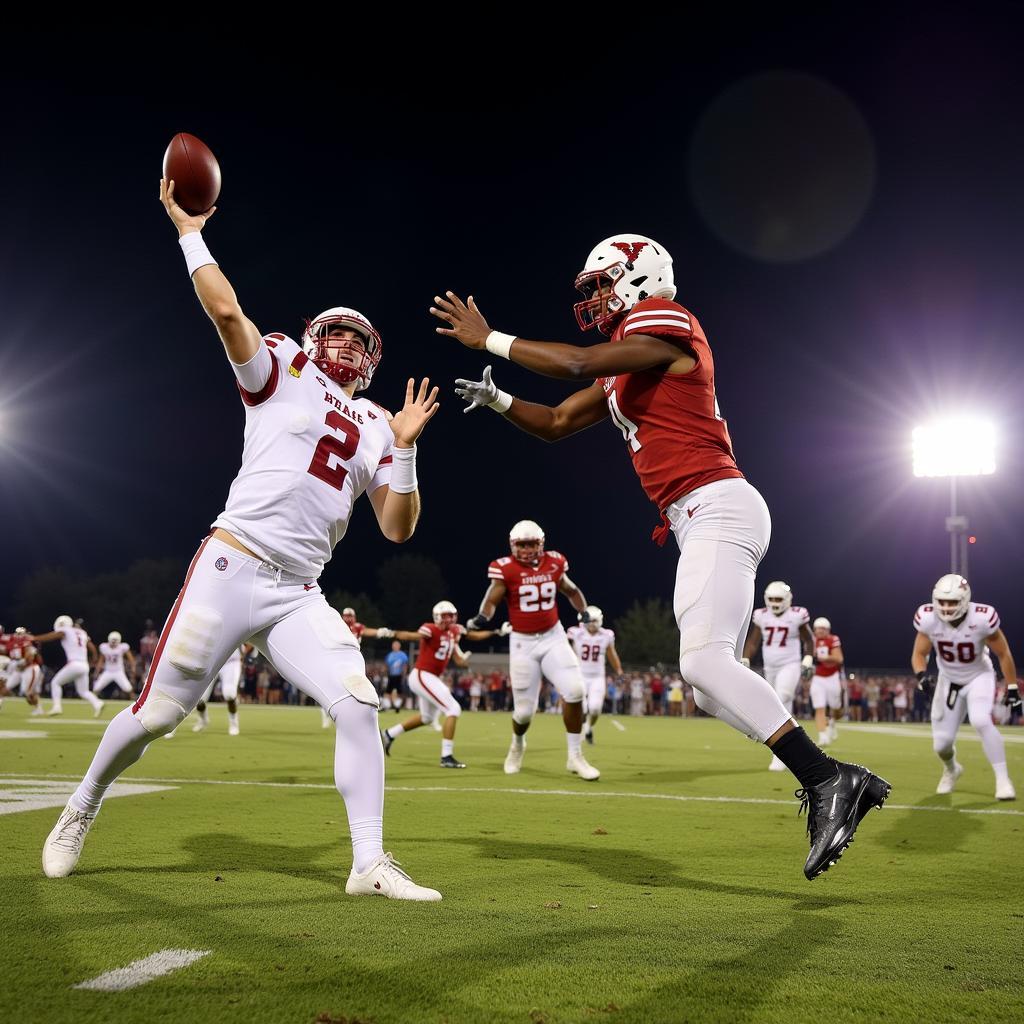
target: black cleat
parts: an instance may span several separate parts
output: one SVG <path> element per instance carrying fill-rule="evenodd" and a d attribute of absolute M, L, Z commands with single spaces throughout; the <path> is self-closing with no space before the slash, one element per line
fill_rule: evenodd
<path fill-rule="evenodd" d="M 467 767 L 466 764 L 459 761 L 452 755 L 448 755 L 440 758 L 440 766 L 446 768 L 463 769 Z"/>
<path fill-rule="evenodd" d="M 390 749 L 394 741 L 394 739 L 388 734 L 386 730 L 379 730 L 384 751 L 387 756 L 390 756 Z"/>
<path fill-rule="evenodd" d="M 584 738 L 588 744 L 592 745 L 594 744 L 593 731 L 589 730 L 584 733 Z"/>
<path fill-rule="evenodd" d="M 856 829 L 863 818 L 872 807 L 881 808 L 891 790 L 891 785 L 862 766 L 837 761 L 837 775 L 826 783 L 796 791 L 795 795 L 802 800 L 799 812 L 808 811 L 808 830 L 811 846 L 804 870 L 807 879 L 812 880 L 838 861 L 853 840 Z"/>

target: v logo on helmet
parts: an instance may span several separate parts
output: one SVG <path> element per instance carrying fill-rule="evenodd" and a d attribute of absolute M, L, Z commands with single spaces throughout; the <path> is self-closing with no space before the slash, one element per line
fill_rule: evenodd
<path fill-rule="evenodd" d="M 649 243 L 644 241 L 639 242 L 612 242 L 613 246 L 623 252 L 626 258 L 627 262 L 632 263 L 640 253 Z"/>

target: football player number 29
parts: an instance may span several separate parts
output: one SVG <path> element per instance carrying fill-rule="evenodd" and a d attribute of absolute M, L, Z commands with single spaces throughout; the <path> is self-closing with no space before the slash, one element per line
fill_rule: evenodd
<path fill-rule="evenodd" d="M 358 426 L 335 411 L 331 410 L 325 418 L 326 425 L 339 434 L 327 434 L 320 439 L 315 450 L 308 472 L 336 489 L 341 490 L 348 473 L 342 462 L 350 460 L 356 453 L 360 437 Z M 332 456 L 337 460 L 332 465 Z"/>
<path fill-rule="evenodd" d="M 539 585 L 530 584 L 519 586 L 520 610 L 524 612 L 534 612 L 542 610 L 549 610 L 555 606 L 556 601 L 557 585 L 549 581 Z"/>

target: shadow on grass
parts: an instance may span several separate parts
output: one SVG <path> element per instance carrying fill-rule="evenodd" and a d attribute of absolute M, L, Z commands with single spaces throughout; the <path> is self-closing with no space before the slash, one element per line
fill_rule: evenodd
<path fill-rule="evenodd" d="M 981 815 L 949 813 L 904 813 L 892 818 L 887 828 L 875 837 L 877 841 L 892 851 L 909 854 L 920 853 L 948 853 L 960 851 L 969 839 L 986 826 Z M 914 808 L 947 808 L 952 806 L 952 796 L 932 794 L 915 803 Z"/>

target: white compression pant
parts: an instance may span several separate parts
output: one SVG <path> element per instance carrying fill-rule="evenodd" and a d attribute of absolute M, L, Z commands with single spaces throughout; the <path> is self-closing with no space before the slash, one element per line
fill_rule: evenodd
<path fill-rule="evenodd" d="M 584 712 L 590 716 L 599 716 L 602 712 L 607 687 L 605 673 L 595 676 L 583 676 L 585 690 L 584 701 Z"/>
<path fill-rule="evenodd" d="M 816 674 L 812 679 L 810 686 L 810 694 L 811 702 L 813 710 L 828 709 L 837 710 L 842 708 L 842 688 L 839 674 L 835 673 L 831 676 L 821 676 Z"/>
<path fill-rule="evenodd" d="M 970 723 L 977 731 L 986 755 L 991 764 L 1004 764 L 1006 760 L 1004 740 L 993 722 L 992 714 L 995 695 L 995 675 L 993 670 L 981 673 L 960 688 L 950 708 L 950 680 L 940 674 L 933 698 L 931 713 L 933 741 L 933 748 L 940 758 L 946 761 L 953 759 L 955 737 L 965 717 L 969 718 Z"/>
<path fill-rule="evenodd" d="M 584 696 L 584 684 L 578 661 L 560 622 L 544 633 L 532 634 L 512 632 L 510 642 L 510 680 L 514 703 L 513 720 L 520 725 L 530 722 L 538 706 L 542 677 L 549 679 L 565 703 L 580 703 Z"/>
<path fill-rule="evenodd" d="M 771 666 L 765 665 L 765 677 L 767 681 L 774 689 L 787 711 L 792 712 L 793 703 L 801 674 L 801 663 L 796 661 Z"/>
<path fill-rule="evenodd" d="M 216 685 L 220 682 L 222 698 L 226 701 L 233 701 L 237 700 L 242 668 L 241 662 L 233 656 L 219 671 L 201 698 L 203 704 L 209 703 Z"/>
<path fill-rule="evenodd" d="M 131 693 L 132 689 L 131 685 L 123 669 L 113 670 L 107 670 L 103 671 L 93 684 L 93 692 L 102 692 L 103 689 L 112 682 L 116 684 L 121 691 L 125 693 Z"/>
<path fill-rule="evenodd" d="M 69 682 L 73 682 L 78 696 L 86 701 L 95 708 L 99 707 L 99 701 L 89 688 L 89 664 L 85 661 L 70 661 L 56 673 L 51 681 L 51 697 L 54 711 L 62 711 L 63 686 Z"/>
<path fill-rule="evenodd" d="M 461 713 L 461 707 L 455 699 L 446 684 L 434 674 L 414 668 L 408 675 L 408 684 L 411 692 L 417 696 L 420 716 L 425 724 L 431 724 L 439 711 L 447 717 L 458 717 Z"/>
<path fill-rule="evenodd" d="M 680 632 L 680 668 L 683 678 L 693 687 L 696 704 L 746 735 L 763 743 L 791 718 L 778 695 L 767 681 L 739 663 L 754 602 L 754 587 L 757 568 L 767 548 L 771 530 L 770 515 L 761 495 L 746 480 L 735 478 L 700 486 L 665 510 L 680 550 L 674 593 L 674 612 Z"/>
<path fill-rule="evenodd" d="M 118 714 L 109 724 L 85 777 L 71 799 L 79 810 L 95 812 L 106 790 L 123 771 L 138 760 L 153 739 L 173 730 L 191 711 L 217 671 L 241 642 L 250 640 L 289 682 L 326 709 L 336 724 L 335 781 L 345 802 L 350 822 L 383 815 L 384 755 L 376 725 L 377 695 L 367 676 L 357 642 L 337 611 L 329 606 L 318 586 L 304 587 L 311 582 L 280 571 L 209 536 L 199 548 L 163 630 L 143 691 L 135 703 Z"/>

